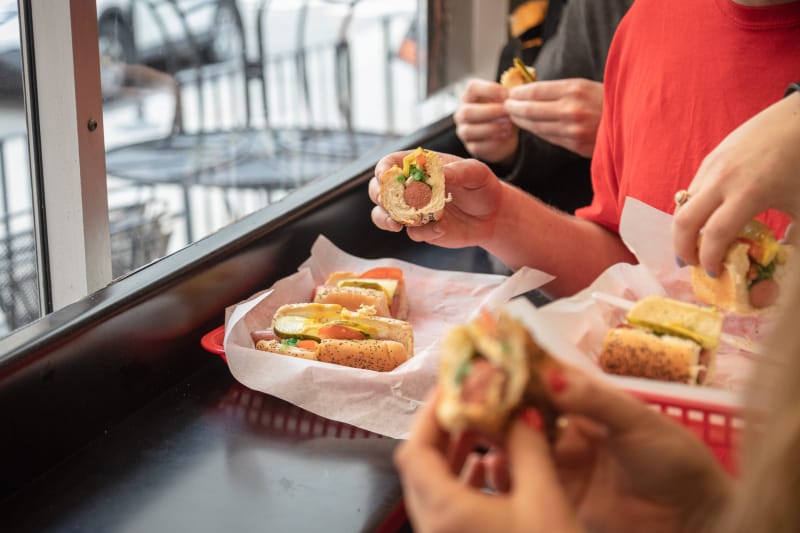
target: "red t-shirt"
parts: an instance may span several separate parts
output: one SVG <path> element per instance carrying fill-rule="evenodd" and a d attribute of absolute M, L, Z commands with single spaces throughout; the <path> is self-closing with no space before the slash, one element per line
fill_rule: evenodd
<path fill-rule="evenodd" d="M 591 205 L 576 211 L 576 215 L 596 222 L 617 232 L 626 196 L 631 196 L 668 213 L 674 212 L 674 192 L 688 187 L 704 157 L 729 133 L 743 122 L 781 98 L 788 84 L 800 78 L 800 1 L 766 7 L 750 7 L 736 4 L 731 0 L 636 0 L 617 30 L 609 52 L 605 76 L 603 113 L 592 163 L 594 198 Z M 772 210 L 761 218 L 781 237 L 790 219 Z"/>

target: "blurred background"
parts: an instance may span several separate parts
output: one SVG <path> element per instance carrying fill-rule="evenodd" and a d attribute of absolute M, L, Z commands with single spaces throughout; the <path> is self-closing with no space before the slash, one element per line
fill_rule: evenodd
<path fill-rule="evenodd" d="M 473 35 L 462 28 L 482 29 L 473 23 L 473 2 L 434 0 L 96 0 L 113 278 L 118 278 L 195 241 L 370 152 L 382 155 L 386 143 L 450 113 L 457 107 L 458 81 L 470 73 Z M 0 0 L 0 335 L 13 330 L 40 316 L 20 41 L 20 19 L 16 0 Z M 495 50 L 490 49 L 488 67 L 491 72 Z M 497 35 L 500 43 L 505 38 L 501 25 Z"/>

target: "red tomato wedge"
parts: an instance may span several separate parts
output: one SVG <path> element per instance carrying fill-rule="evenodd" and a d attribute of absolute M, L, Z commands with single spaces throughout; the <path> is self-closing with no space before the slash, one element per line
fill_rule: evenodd
<path fill-rule="evenodd" d="M 748 245 L 749 246 L 748 253 L 749 256 L 753 261 L 758 263 L 764 255 L 764 252 L 762 244 L 754 240 L 746 238 L 740 237 L 738 240 Z"/>
<path fill-rule="evenodd" d="M 392 279 L 399 280 L 403 279 L 403 273 L 402 269 L 395 267 L 378 267 L 369 270 L 363 273 L 358 277 L 362 278 L 383 279 Z"/>
<path fill-rule="evenodd" d="M 481 308 L 479 312 L 479 320 L 483 325 L 485 329 L 490 335 L 495 336 L 496 332 L 497 322 L 495 317 L 485 308 Z"/>
<path fill-rule="evenodd" d="M 305 339 L 297 342 L 296 346 L 303 349 L 310 350 L 315 350 L 318 344 L 315 340 L 309 339 Z"/>
<path fill-rule="evenodd" d="M 346 340 L 362 340 L 366 338 L 364 334 L 354 329 L 345 326 L 335 325 L 328 325 L 324 326 L 321 326 L 318 331 L 318 336 L 322 338 Z"/>

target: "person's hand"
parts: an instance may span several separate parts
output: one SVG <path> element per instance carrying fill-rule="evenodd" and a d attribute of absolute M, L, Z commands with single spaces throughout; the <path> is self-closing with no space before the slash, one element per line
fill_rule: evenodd
<path fill-rule="evenodd" d="M 512 424 L 507 443 L 508 460 L 513 469 L 510 473 L 512 488 L 502 495 L 491 496 L 474 487 L 479 484 L 474 463 L 465 467 L 469 472 L 461 480 L 452 470 L 461 470 L 463 444 L 460 451 L 453 447 L 450 437 L 438 424 L 435 414 L 435 398 L 424 406 L 417 416 L 410 439 L 399 446 L 395 454 L 395 464 L 400 472 L 407 511 L 415 531 L 422 533 L 449 532 L 463 533 L 493 531 L 513 532 L 576 532 L 583 531 L 567 498 L 559 488 L 557 475 L 549 456 L 548 444 L 542 433 L 541 418 L 534 409 Z"/>
<path fill-rule="evenodd" d="M 538 81 L 513 88 L 509 93 L 509 97 L 505 102 L 505 108 L 514 124 L 553 144 L 561 146 L 584 157 L 592 157 L 602 110 L 603 90 L 602 83 L 580 78 L 548 81 Z"/>
<path fill-rule="evenodd" d="M 496 217 L 501 207 L 503 186 L 499 179 L 481 162 L 471 159 L 463 159 L 447 154 L 438 154 L 445 164 L 443 170 L 446 182 L 446 192 L 452 194 L 452 200 L 445 205 L 444 212 L 440 220 L 417 227 L 407 227 L 407 234 L 412 240 L 420 242 L 430 242 L 442 247 L 455 248 L 477 245 L 487 242 L 493 235 Z M 402 166 L 402 158 L 410 152 L 398 152 L 387 156 L 380 160 L 375 169 L 375 175 L 369 183 L 369 196 L 376 205 L 372 210 L 371 219 L 376 226 L 384 230 L 398 232 L 406 227 L 391 219 L 381 204 L 379 176 L 393 165 Z"/>
<path fill-rule="evenodd" d="M 684 264 L 700 265 L 710 273 L 719 274 L 723 260 L 728 248 L 749 220 L 768 209 L 777 209 L 795 218 L 800 210 L 800 120 L 800 93 L 794 93 L 765 109 L 741 125 L 725 138 L 703 161 L 688 190 L 690 200 L 676 210 L 673 220 L 673 242 L 676 255 Z M 700 233 L 704 236 L 697 247 Z"/>
<path fill-rule="evenodd" d="M 468 152 L 475 157 L 491 163 L 501 163 L 510 164 L 513 160 L 519 144 L 518 130 L 511 121 L 503 104 L 508 95 L 508 91 L 498 83 L 484 80 L 470 80 L 462 97 L 462 105 L 453 116 L 456 127 L 456 134 L 464 144 Z"/>
<path fill-rule="evenodd" d="M 549 375 L 547 381 L 554 401 L 565 417 L 567 424 L 551 453 L 540 433 L 531 430 L 518 420 L 512 427 L 507 446 L 511 490 L 506 493 L 490 497 L 471 488 L 477 484 L 474 471 L 462 477 L 468 484 L 459 483 L 452 469 L 461 467 L 458 459 L 466 454 L 452 448 L 448 435 L 437 425 L 432 405 L 421 412 L 410 439 L 397 450 L 396 463 L 400 472 L 412 523 L 422 531 L 479 531 L 483 530 L 532 531 L 577 531 L 581 524 L 591 531 L 699 531 L 726 503 L 730 490 L 730 480 L 704 445 L 684 428 L 625 393 L 590 378 L 577 370 L 567 368 L 562 372 Z"/>

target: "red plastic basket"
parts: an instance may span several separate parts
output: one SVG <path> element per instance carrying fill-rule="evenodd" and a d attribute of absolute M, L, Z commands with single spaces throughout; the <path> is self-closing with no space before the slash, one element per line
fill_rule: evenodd
<path fill-rule="evenodd" d="M 634 394 L 656 409 L 687 427 L 705 443 L 724 467 L 733 475 L 737 472 L 735 451 L 738 446 L 739 433 L 744 424 L 737 410 L 713 404 L 647 393 L 635 392 Z M 201 345 L 208 351 L 219 356 L 226 361 L 223 342 L 225 330 L 223 324 L 205 334 L 201 339 Z"/>

